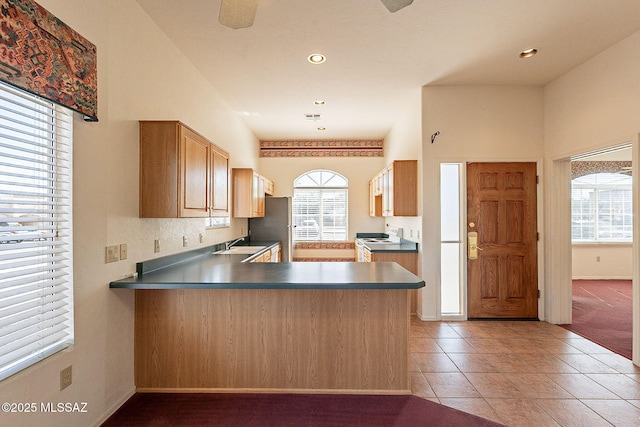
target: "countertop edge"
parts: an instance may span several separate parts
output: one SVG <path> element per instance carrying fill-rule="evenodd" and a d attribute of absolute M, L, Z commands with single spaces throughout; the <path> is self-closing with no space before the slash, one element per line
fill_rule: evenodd
<path fill-rule="evenodd" d="M 243 289 L 252 290 L 265 289 L 282 290 L 289 289 L 302 290 L 306 289 L 313 290 L 361 290 L 365 289 L 372 290 L 402 290 L 419 289 L 425 286 L 425 281 L 419 281 L 421 282 L 396 284 L 390 283 L 383 284 L 371 283 L 344 283 L 338 284 L 308 283 L 301 284 L 299 283 L 290 284 L 270 283 L 227 283 L 223 282 L 209 283 L 137 283 L 133 282 L 127 283 L 118 283 L 112 282 L 109 288 L 116 289 L 157 290 L 212 289 Z"/>

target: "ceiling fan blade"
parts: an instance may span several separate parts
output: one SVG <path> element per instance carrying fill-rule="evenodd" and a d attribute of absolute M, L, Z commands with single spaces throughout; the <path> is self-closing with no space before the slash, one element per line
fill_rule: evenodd
<path fill-rule="evenodd" d="M 381 0 L 382 2 L 391 13 L 393 13 L 403 8 L 412 4 L 414 0 Z"/>
<path fill-rule="evenodd" d="M 225 26 L 235 29 L 247 28 L 253 25 L 259 1 L 260 0 L 222 0 L 219 15 L 219 23 Z"/>

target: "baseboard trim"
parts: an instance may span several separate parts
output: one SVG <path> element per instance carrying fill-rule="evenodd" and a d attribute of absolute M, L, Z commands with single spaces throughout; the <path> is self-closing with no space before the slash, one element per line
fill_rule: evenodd
<path fill-rule="evenodd" d="M 412 395 L 411 389 L 386 390 L 368 389 L 323 389 L 285 388 L 155 388 L 139 387 L 136 392 L 143 393 L 212 393 L 210 394 L 235 393 L 278 394 L 347 394 L 370 395 Z"/>
<path fill-rule="evenodd" d="M 632 276 L 608 276 L 604 277 L 600 276 L 579 276 L 575 277 L 572 277 L 572 280 L 632 280 Z"/>
<path fill-rule="evenodd" d="M 92 427 L 99 427 L 110 417 L 127 401 L 136 393 L 135 387 L 132 387 L 131 390 L 124 395 L 119 399 L 97 419 L 95 423 L 91 424 Z"/>

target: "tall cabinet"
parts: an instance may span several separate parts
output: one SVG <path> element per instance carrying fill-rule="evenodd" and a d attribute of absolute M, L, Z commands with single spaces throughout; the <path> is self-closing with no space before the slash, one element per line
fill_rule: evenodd
<path fill-rule="evenodd" d="M 140 197 L 139 216 L 153 218 L 171 218 L 225 216 L 229 216 L 229 171 L 228 164 L 229 154 L 190 128 L 178 121 L 140 121 Z"/>

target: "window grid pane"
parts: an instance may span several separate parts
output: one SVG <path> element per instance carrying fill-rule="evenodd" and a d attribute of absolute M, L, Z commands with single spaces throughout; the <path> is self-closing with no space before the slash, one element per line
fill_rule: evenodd
<path fill-rule="evenodd" d="M 600 173 L 574 179 L 572 185 L 572 240 L 577 241 L 587 241 L 628 242 L 632 240 L 633 221 L 631 177 L 623 174 Z"/>

